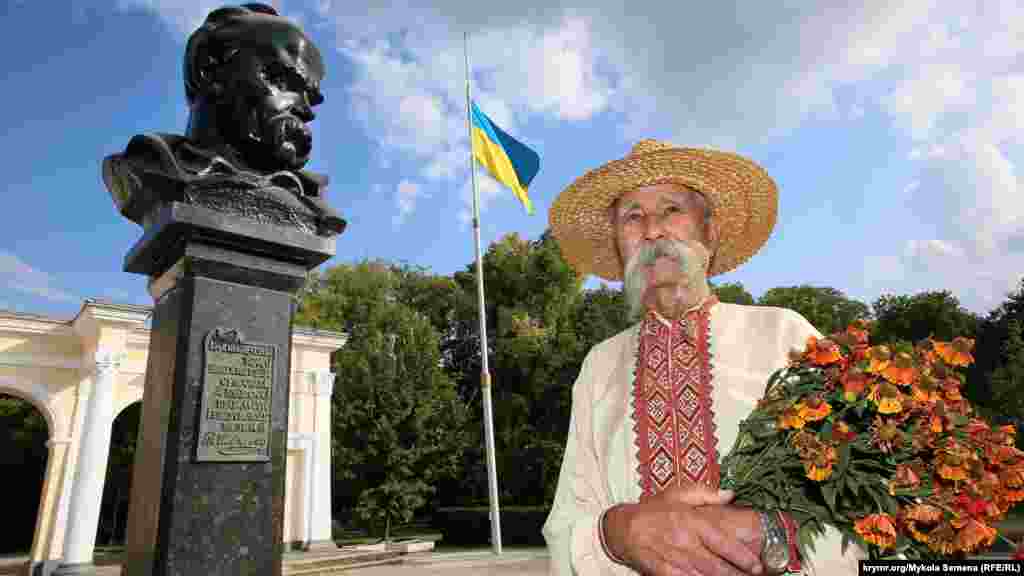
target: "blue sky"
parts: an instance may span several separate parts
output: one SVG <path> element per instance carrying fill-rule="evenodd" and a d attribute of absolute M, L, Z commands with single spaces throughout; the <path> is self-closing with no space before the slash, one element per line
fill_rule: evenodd
<path fill-rule="evenodd" d="M 475 97 L 485 114 L 541 154 L 541 170 L 529 189 L 538 213 L 528 217 L 511 193 L 487 179 L 482 182 L 484 243 L 511 232 L 535 239 L 547 226 L 547 209 L 560 190 L 586 170 L 625 154 L 637 139 L 649 137 L 737 151 L 764 165 L 780 187 L 780 218 L 770 242 L 747 265 L 717 280 L 742 282 L 755 296 L 774 286 L 825 284 L 868 302 L 883 294 L 950 288 L 970 310 L 985 313 L 1017 285 L 1024 269 L 1024 200 L 1020 171 L 1024 157 L 1024 7 L 1013 1 L 867 3 L 856 9 L 822 3 L 681 2 L 655 6 L 598 1 L 501 3 L 483 12 L 474 3 L 440 0 L 424 7 L 410 0 L 376 8 L 357 2 L 277 0 L 278 9 L 301 24 L 323 52 L 327 70 L 309 169 L 330 174 L 329 202 L 350 221 L 330 264 L 372 258 L 408 262 L 447 275 L 473 262 L 463 78 L 462 33 L 469 32 Z M 7 207 L 0 216 L 0 307 L 70 318 L 86 296 L 149 305 L 144 278 L 121 271 L 123 257 L 142 230 L 118 215 L 99 177 L 102 157 L 122 150 L 134 133 L 183 131 L 187 117 L 180 63 L 186 37 L 219 2 L 174 0 L 11 1 L 0 7 L 0 47 L 3 51 L 0 128 Z"/>

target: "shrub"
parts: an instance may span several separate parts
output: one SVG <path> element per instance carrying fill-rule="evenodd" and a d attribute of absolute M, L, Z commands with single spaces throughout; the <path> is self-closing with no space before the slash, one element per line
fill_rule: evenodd
<path fill-rule="evenodd" d="M 443 543 L 447 544 L 468 546 L 477 545 L 490 545 L 490 529 L 489 507 L 455 507 L 439 508 L 433 515 L 433 527 L 443 534 Z M 510 506 L 499 508 L 502 535 L 502 543 L 507 545 L 544 546 L 545 542 L 541 530 L 550 510 L 548 506 Z"/>

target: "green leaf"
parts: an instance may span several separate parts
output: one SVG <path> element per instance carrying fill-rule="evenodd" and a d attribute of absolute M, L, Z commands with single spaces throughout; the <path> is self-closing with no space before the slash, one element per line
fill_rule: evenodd
<path fill-rule="evenodd" d="M 820 485 L 820 488 L 825 501 L 831 513 L 835 516 L 836 510 L 836 504 L 837 488 L 833 482 L 827 482 Z"/>
<path fill-rule="evenodd" d="M 839 448 L 838 453 L 838 462 L 836 468 L 836 472 L 837 476 L 842 477 L 846 475 L 851 457 L 851 447 L 849 442 L 843 442 Z"/>

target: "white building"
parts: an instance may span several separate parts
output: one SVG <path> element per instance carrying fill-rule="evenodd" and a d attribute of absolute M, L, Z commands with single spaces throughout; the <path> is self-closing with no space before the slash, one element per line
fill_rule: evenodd
<path fill-rule="evenodd" d="M 150 332 L 146 325 L 150 307 L 86 300 L 74 320 L 61 320 L 36 315 L 0 311 L 0 391 L 31 402 L 45 418 L 49 432 L 47 465 L 31 551 L 32 566 L 44 563 L 79 563 L 92 561 L 113 421 L 123 409 L 142 399 Z M 335 376 L 330 370 L 330 354 L 345 345 L 345 334 L 295 328 L 292 337 L 284 540 L 288 543 L 312 544 L 331 540 L 331 397 Z M 88 470 L 75 469 L 81 454 L 89 454 L 88 461 L 103 460 Z M 90 526 L 82 525 L 81 518 L 93 519 Z"/>

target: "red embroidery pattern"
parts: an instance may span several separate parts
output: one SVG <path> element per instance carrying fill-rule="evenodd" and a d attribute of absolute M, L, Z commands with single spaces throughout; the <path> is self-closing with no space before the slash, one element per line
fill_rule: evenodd
<path fill-rule="evenodd" d="M 717 300 L 712 296 L 698 309 L 667 326 L 651 314 L 641 323 L 639 348 L 633 390 L 633 417 L 638 459 L 638 470 L 642 492 L 646 496 L 654 495 L 677 481 L 685 483 L 703 483 L 717 488 L 719 481 L 718 451 L 711 397 L 712 388 L 709 343 L 709 310 Z"/>

